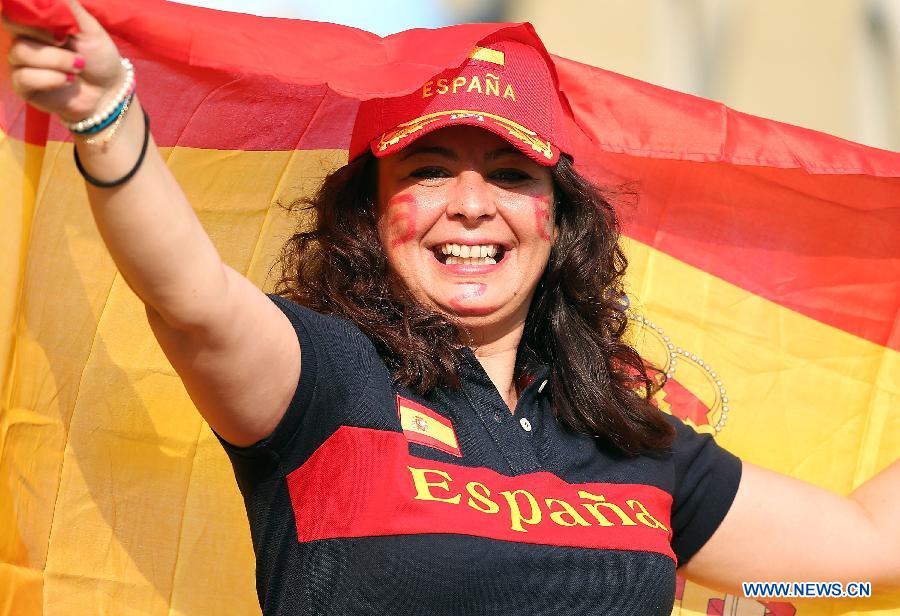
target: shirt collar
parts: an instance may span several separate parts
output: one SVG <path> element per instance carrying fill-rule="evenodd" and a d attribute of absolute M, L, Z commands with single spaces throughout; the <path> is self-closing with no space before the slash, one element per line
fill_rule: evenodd
<path fill-rule="evenodd" d="M 461 372 L 461 376 L 475 380 L 484 384 L 488 384 L 493 385 L 483 367 L 471 348 L 467 347 L 463 347 L 461 351 L 461 360 L 460 364 Z M 544 364 L 532 364 L 527 372 L 523 382 L 519 384 L 519 389 L 522 393 L 528 388 L 535 384 L 542 394 L 547 389 L 543 382 L 548 380 L 550 376 L 550 367 Z"/>

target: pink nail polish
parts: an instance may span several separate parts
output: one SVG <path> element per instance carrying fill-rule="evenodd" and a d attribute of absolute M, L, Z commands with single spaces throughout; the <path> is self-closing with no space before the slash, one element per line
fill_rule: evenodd
<path fill-rule="evenodd" d="M 85 67 L 86 63 L 85 59 L 81 56 L 76 56 L 73 64 L 74 70 L 79 71 Z"/>
<path fill-rule="evenodd" d="M 66 81 L 68 82 L 72 82 L 74 79 L 75 75 L 71 73 L 67 73 L 66 76 Z"/>

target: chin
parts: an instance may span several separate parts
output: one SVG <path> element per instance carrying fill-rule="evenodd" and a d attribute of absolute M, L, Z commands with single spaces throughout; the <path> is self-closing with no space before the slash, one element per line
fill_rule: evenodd
<path fill-rule="evenodd" d="M 442 309 L 451 316 L 463 327 L 471 332 L 479 331 L 484 332 L 505 326 L 513 316 L 506 311 L 502 310 L 502 306 L 487 305 L 483 303 L 454 303 Z"/>
<path fill-rule="evenodd" d="M 486 284 L 478 282 L 466 283 L 462 289 L 455 287 L 452 295 L 441 302 L 444 308 L 458 318 L 464 319 L 468 317 L 481 318 L 493 316 L 495 320 L 502 317 L 501 313 L 507 304 L 489 296 L 495 293 L 485 292 L 489 289 Z"/>
<path fill-rule="evenodd" d="M 493 320 L 497 320 L 497 308 L 493 306 L 489 306 L 451 303 L 450 312 L 458 319 L 464 321 L 469 318 L 483 319 L 494 316 Z"/>
<path fill-rule="evenodd" d="M 517 299 L 514 295 L 511 299 L 506 293 L 484 293 L 484 283 L 472 283 L 472 288 L 467 292 L 459 293 L 458 289 L 442 289 L 448 293 L 433 294 L 421 297 L 420 301 L 445 314 L 470 332 L 491 330 L 507 328 L 518 322 L 523 322 L 528 309 L 527 303 L 513 307 L 510 300 Z"/>

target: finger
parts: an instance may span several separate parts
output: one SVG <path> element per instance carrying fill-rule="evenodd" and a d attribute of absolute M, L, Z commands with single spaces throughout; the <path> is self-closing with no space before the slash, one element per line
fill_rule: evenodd
<path fill-rule="evenodd" d="M 71 83 L 73 75 L 61 71 L 29 67 L 19 67 L 13 69 L 10 74 L 11 83 L 15 91 L 27 100 L 40 93 L 63 87 Z"/>
<path fill-rule="evenodd" d="M 65 39 L 61 40 L 55 38 L 54 34 L 48 30 L 24 25 L 19 23 L 10 21 L 4 17 L 3 20 L 3 25 L 9 32 L 15 36 L 26 37 L 52 45 L 59 46 L 65 44 Z"/>
<path fill-rule="evenodd" d="M 10 48 L 7 58 L 10 65 L 14 67 L 28 67 L 50 69 L 65 72 L 80 72 L 84 67 L 84 59 L 76 53 L 70 50 L 45 44 L 31 39 L 19 37 L 15 39 Z"/>
<path fill-rule="evenodd" d="M 80 30 L 85 33 L 89 33 L 104 30 L 93 15 L 88 12 L 77 0 L 68 0 L 69 7 L 75 17 Z"/>

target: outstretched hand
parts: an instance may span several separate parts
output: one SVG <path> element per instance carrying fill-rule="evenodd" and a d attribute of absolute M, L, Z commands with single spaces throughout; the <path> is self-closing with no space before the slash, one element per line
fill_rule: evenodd
<path fill-rule="evenodd" d="M 8 56 L 12 86 L 16 93 L 33 106 L 43 111 L 59 115 L 64 121 L 73 122 L 88 117 L 114 96 L 125 75 L 118 50 L 108 34 L 94 17 L 76 0 L 67 0 L 81 31 L 62 40 L 56 40 L 51 30 L 26 26 L 3 18 L 3 25 L 14 37 Z"/>

